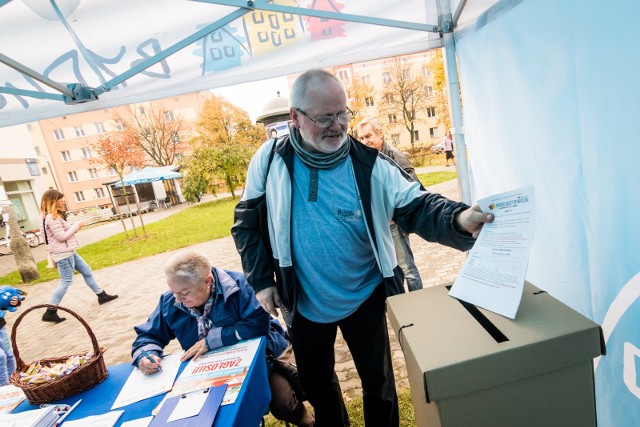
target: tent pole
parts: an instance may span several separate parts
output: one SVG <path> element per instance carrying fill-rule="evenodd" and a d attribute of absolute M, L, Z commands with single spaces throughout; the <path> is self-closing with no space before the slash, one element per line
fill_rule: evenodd
<path fill-rule="evenodd" d="M 455 42 L 453 32 L 453 25 L 450 4 L 449 0 L 438 0 L 439 20 L 443 40 L 445 60 L 444 63 L 447 80 L 449 96 L 450 113 L 452 118 L 453 128 L 452 134 L 454 139 L 455 148 L 457 160 L 456 165 L 458 176 L 458 181 L 461 198 L 463 202 L 471 205 L 471 197 L 469 171 L 467 157 L 461 106 L 459 82 L 455 53 Z"/>

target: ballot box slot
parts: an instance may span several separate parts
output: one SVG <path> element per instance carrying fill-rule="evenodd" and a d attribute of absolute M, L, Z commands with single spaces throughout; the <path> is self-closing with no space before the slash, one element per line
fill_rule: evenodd
<path fill-rule="evenodd" d="M 505 342 L 510 340 L 474 305 L 458 299 L 456 299 L 467 311 L 487 332 L 497 343 Z M 450 290 L 451 286 L 446 286 L 447 289 Z"/>

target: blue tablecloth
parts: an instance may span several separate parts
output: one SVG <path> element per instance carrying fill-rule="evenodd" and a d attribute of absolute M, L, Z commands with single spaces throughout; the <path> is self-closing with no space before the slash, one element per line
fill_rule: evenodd
<path fill-rule="evenodd" d="M 244 427 L 258 426 L 263 416 L 267 411 L 271 396 L 267 373 L 265 351 L 265 339 L 262 337 L 260 344 L 237 399 L 234 404 L 221 406 L 213 425 L 215 427 L 227 427 L 231 426 Z M 81 398 L 82 402 L 69 414 L 66 420 L 76 420 L 92 415 L 102 414 L 110 411 L 112 405 L 130 374 L 133 368 L 130 362 L 108 367 L 109 375 L 103 382 L 84 392 L 52 403 L 62 403 L 71 405 Z M 159 404 L 164 394 L 117 409 L 125 411 L 115 426 L 119 426 L 125 421 L 151 416 L 151 411 Z M 38 408 L 25 400 L 11 412 L 15 413 Z M 179 374 L 183 370 L 187 362 L 181 364 Z"/>

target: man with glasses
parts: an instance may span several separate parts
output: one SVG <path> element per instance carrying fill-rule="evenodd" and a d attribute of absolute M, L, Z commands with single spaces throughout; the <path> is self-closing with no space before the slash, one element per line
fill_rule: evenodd
<path fill-rule="evenodd" d="M 362 382 L 365 425 L 370 426 L 399 426 L 399 413 L 385 313 L 385 297 L 403 292 L 402 274 L 397 264 L 389 223 L 392 219 L 404 230 L 417 233 L 423 238 L 463 250 L 471 248 L 483 223 L 493 221 L 493 216 L 424 190 L 419 183 L 408 178 L 397 165 L 374 149 L 361 144 L 346 133 L 352 115 L 348 108 L 344 87 L 333 75 L 323 70 L 310 70 L 298 77 L 292 86 L 290 135 L 277 142 L 264 143 L 250 162 L 243 199 L 237 204 L 232 232 L 247 279 L 264 309 L 275 316 L 279 307 L 288 326 L 300 377 L 308 401 L 314 406 L 317 427 L 349 426 L 349 421 L 335 369 L 334 346 L 338 327 L 347 343 Z"/>

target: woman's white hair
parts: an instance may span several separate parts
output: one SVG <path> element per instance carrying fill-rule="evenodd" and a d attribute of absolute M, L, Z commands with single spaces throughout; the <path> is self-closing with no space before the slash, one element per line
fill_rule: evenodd
<path fill-rule="evenodd" d="M 195 285 L 201 284 L 211 272 L 211 264 L 205 256 L 193 251 L 183 251 L 171 257 L 165 266 L 164 271 L 168 280 Z"/>

